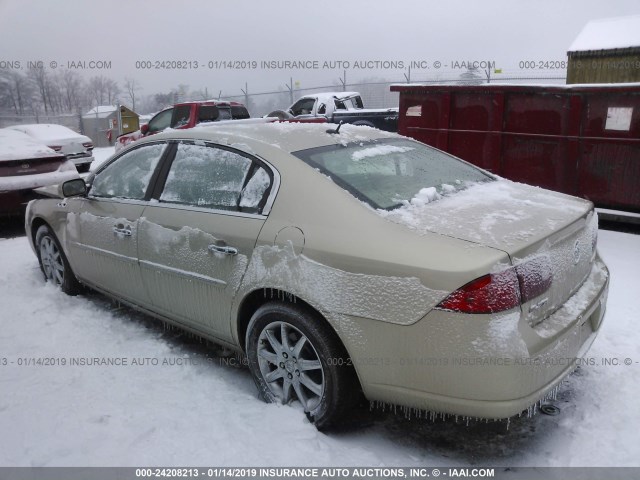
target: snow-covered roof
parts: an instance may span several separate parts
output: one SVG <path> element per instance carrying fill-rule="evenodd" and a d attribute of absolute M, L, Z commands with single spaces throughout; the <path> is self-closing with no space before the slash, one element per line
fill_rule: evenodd
<path fill-rule="evenodd" d="M 640 47 L 640 15 L 618 17 L 593 20 L 587 23 L 580 33 L 575 39 L 569 48 L 569 52 L 604 50 Z"/>
<path fill-rule="evenodd" d="M 90 116 L 94 117 L 103 118 L 107 117 L 117 110 L 117 106 L 97 106 L 88 111 L 84 116 Z"/>

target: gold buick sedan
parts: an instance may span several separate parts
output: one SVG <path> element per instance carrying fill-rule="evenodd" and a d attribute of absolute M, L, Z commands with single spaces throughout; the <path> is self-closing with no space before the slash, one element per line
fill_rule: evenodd
<path fill-rule="evenodd" d="M 401 406 L 413 411 L 495 419 L 509 418 L 529 409 L 555 389 L 592 344 L 604 316 L 610 274 L 597 253 L 597 217 L 590 201 L 504 180 L 434 148 L 400 136 L 365 127 L 328 128 L 327 124 L 251 123 L 170 131 L 142 140 L 116 154 L 84 182 L 73 179 L 48 192 L 55 198 L 30 201 L 26 214 L 26 230 L 45 277 L 70 295 L 90 287 L 151 315 L 246 355 L 261 397 L 268 402 L 298 403 L 319 429 L 335 425 L 362 395 L 371 401 Z"/>

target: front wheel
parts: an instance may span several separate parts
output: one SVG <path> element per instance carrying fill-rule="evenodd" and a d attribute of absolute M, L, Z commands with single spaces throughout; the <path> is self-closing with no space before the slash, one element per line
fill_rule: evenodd
<path fill-rule="evenodd" d="M 300 403 L 309 419 L 320 429 L 334 426 L 351 407 L 358 397 L 355 393 L 358 383 L 344 348 L 333 331 L 320 316 L 298 306 L 278 302 L 264 305 L 255 312 L 248 327 L 246 344 L 250 370 L 262 398 L 268 402 L 280 402 L 287 404 L 296 401 Z"/>
<path fill-rule="evenodd" d="M 69 295 L 76 295 L 81 291 L 81 286 L 72 271 L 65 255 L 57 239 L 51 230 L 47 225 L 41 225 L 36 233 L 35 240 L 36 250 L 41 269 L 46 280 L 61 288 L 63 292 Z"/>

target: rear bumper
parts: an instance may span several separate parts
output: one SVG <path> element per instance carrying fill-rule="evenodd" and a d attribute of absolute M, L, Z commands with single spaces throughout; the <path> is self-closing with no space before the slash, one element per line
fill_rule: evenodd
<path fill-rule="evenodd" d="M 90 155 L 91 156 L 83 156 L 67 158 L 77 167 L 80 166 L 88 166 L 94 161 L 94 157 Z"/>
<path fill-rule="evenodd" d="M 52 172 L 30 175 L 4 177 L 0 177 L 0 215 L 9 215 L 20 214 L 28 202 L 33 199 L 41 198 L 32 190 L 40 187 L 59 184 L 72 179 L 79 178 L 76 170 L 71 162 L 67 162 L 57 170 Z"/>
<path fill-rule="evenodd" d="M 23 214 L 26 204 L 38 196 L 30 189 L 28 190 L 0 191 L 0 216 L 17 216 Z"/>
<path fill-rule="evenodd" d="M 520 413 L 541 399 L 579 365 L 592 365 L 597 360 L 584 357 L 595 339 L 605 313 L 610 274 L 603 263 L 597 258 L 592 271 L 581 288 L 568 300 L 564 306 L 545 321 L 546 329 L 530 327 L 518 309 L 498 315 L 467 315 L 434 310 L 414 325 L 403 326 L 350 317 L 337 328 L 367 332 L 350 343 L 350 335 L 341 335 L 360 378 L 364 392 L 368 399 L 420 409 L 480 418 L 507 418 Z M 569 311 L 572 315 L 571 322 L 566 321 Z"/>

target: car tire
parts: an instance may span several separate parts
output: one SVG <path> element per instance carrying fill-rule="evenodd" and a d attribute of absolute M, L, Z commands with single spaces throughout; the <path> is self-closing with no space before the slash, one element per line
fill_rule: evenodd
<path fill-rule="evenodd" d="M 268 402 L 290 403 L 296 399 L 302 405 L 309 420 L 320 430 L 336 426 L 359 398 L 357 378 L 346 351 L 336 334 L 320 316 L 301 306 L 282 302 L 273 302 L 261 306 L 253 315 L 248 326 L 246 342 L 249 367 L 262 399 Z"/>
<path fill-rule="evenodd" d="M 57 239 L 50 228 L 46 225 L 41 225 L 36 232 L 35 241 L 36 251 L 42 273 L 47 281 L 59 286 L 64 293 L 74 296 L 81 292 L 82 287 L 76 278 L 62 249 Z"/>

